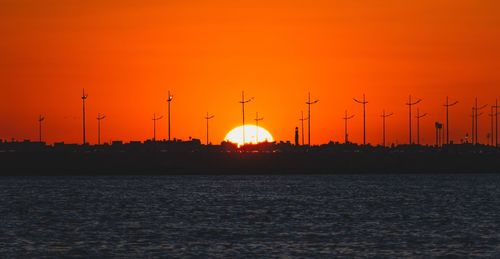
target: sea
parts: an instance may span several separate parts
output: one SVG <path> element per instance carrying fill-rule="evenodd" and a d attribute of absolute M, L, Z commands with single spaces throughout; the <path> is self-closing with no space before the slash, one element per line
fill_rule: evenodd
<path fill-rule="evenodd" d="M 0 177 L 0 258 L 50 258 L 73 257 L 98 258 L 276 258 L 389 257 L 500 257 L 500 175 L 490 174 L 448 175 L 306 175 L 232 176 L 201 175 L 197 176 L 127 176 L 101 177 L 97 176 L 65 177 Z"/>

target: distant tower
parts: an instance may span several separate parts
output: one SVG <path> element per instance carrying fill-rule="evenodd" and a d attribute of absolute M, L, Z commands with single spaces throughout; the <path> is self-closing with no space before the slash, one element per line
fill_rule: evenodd
<path fill-rule="evenodd" d="M 154 129 L 153 134 L 154 132 L 153 137 L 153 142 L 156 142 L 156 121 L 157 121 L 163 118 L 163 116 L 157 117 L 156 118 L 156 114 L 154 114 L 152 119 L 153 121 L 153 127 Z"/>
<path fill-rule="evenodd" d="M 101 115 L 99 112 L 97 117 L 98 125 L 98 145 L 102 144 L 101 143 L 100 138 L 101 140 L 101 120 L 105 119 L 107 117 L 104 115 L 101 116 Z"/>
<path fill-rule="evenodd" d="M 249 98 L 251 99 L 245 100 L 244 93 L 244 91 L 242 91 L 242 98 L 240 102 L 242 105 L 242 139 L 244 145 L 246 141 L 245 136 L 245 127 L 246 129 L 245 122 L 245 104 L 248 103 L 254 99 L 254 97 Z"/>
<path fill-rule="evenodd" d="M 297 126 L 295 129 L 295 146 L 299 146 L 299 129 Z"/>
<path fill-rule="evenodd" d="M 412 102 L 412 97 L 410 94 L 409 97 L 408 103 L 405 104 L 408 105 L 409 109 L 409 143 L 410 145 L 413 144 L 412 135 L 412 114 L 411 116 L 412 106 L 413 106 L 421 102 L 423 100 L 421 99 L 416 100 L 418 101 Z"/>
<path fill-rule="evenodd" d="M 253 120 L 255 120 L 257 129 L 256 130 L 256 142 L 259 143 L 259 121 L 261 121 L 265 118 L 259 118 L 259 115 L 257 111 L 255 119 Z"/>
<path fill-rule="evenodd" d="M 416 117 L 417 121 L 417 145 L 420 145 L 420 119 L 426 116 L 428 114 L 426 113 L 422 115 L 421 116 L 418 107 L 417 109 L 417 113 Z"/>
<path fill-rule="evenodd" d="M 86 141 L 86 125 L 85 108 L 85 102 L 88 97 L 88 94 L 86 94 L 84 88 L 83 90 L 82 96 L 83 110 L 83 144 L 84 146 L 87 142 Z"/>
<path fill-rule="evenodd" d="M 319 100 L 311 101 L 310 94 L 309 92 L 308 94 L 308 101 L 306 103 L 308 106 L 308 146 L 312 145 L 311 144 L 311 110 L 310 106 L 319 102 Z"/>
<path fill-rule="evenodd" d="M 173 99 L 173 94 L 172 96 L 169 90 L 168 92 L 168 97 L 167 101 L 168 105 L 168 140 L 170 143 L 171 139 L 171 108 L 170 110 L 171 103 Z"/>
<path fill-rule="evenodd" d="M 208 146 L 210 142 L 209 141 L 209 120 L 215 117 L 213 116 L 215 115 L 209 115 L 209 113 L 207 112 L 205 117 L 206 123 L 206 145 Z"/>
<path fill-rule="evenodd" d="M 450 144 L 449 137 L 449 107 L 456 105 L 458 102 L 459 101 L 452 102 L 454 103 L 449 103 L 448 99 L 448 95 L 446 98 L 446 103 L 444 105 L 446 109 L 446 143 L 449 144 Z"/>
<path fill-rule="evenodd" d="M 356 100 L 358 99 L 353 98 L 354 101 L 363 105 L 363 145 L 366 145 L 366 104 L 369 102 L 365 100 L 365 94 L 363 94 L 363 99 L 362 101 Z"/>
<path fill-rule="evenodd" d="M 308 120 L 308 118 L 304 118 L 303 113 L 303 111 L 301 111 L 301 118 L 299 119 L 301 122 L 301 133 L 302 145 L 306 144 L 305 143 L 304 138 L 304 120 Z"/>
<path fill-rule="evenodd" d="M 42 122 L 43 122 L 45 118 L 41 115 L 40 114 L 38 119 L 39 125 L 39 142 L 42 142 Z"/>
<path fill-rule="evenodd" d="M 345 114 L 345 116 L 341 119 L 343 119 L 345 123 L 344 127 L 345 125 L 345 144 L 349 143 L 348 136 L 348 120 L 352 119 L 355 115 L 348 116 L 348 113 L 346 109 Z"/>
<path fill-rule="evenodd" d="M 384 146 L 385 148 L 386 144 L 386 118 L 393 115 L 393 113 L 386 114 L 384 109 L 383 112 L 381 116 L 382 118 L 383 124 L 382 122 L 383 126 L 382 146 Z"/>

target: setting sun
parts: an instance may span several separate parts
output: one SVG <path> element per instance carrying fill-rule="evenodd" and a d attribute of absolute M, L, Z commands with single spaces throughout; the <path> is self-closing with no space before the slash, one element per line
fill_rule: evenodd
<path fill-rule="evenodd" d="M 244 144 L 255 144 L 265 142 L 273 142 L 274 140 L 271 134 L 265 129 L 259 126 L 251 125 L 248 124 L 244 126 L 239 126 L 233 129 L 225 136 L 224 140 L 234 143 L 240 146 Z M 245 141 L 243 141 L 243 128 L 245 131 Z"/>

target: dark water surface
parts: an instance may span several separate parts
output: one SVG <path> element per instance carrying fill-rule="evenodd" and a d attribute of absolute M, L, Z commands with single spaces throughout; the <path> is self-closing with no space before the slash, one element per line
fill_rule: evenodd
<path fill-rule="evenodd" d="M 100 257 L 104 256 L 140 258 L 145 257 L 320 257 L 343 256 L 382 257 L 477 256 L 500 257 L 500 175 L 462 175 L 378 176 L 360 175 L 356 176 L 216 176 L 136 177 L 0 177 L 0 257 L 58 257 L 69 256 Z"/>

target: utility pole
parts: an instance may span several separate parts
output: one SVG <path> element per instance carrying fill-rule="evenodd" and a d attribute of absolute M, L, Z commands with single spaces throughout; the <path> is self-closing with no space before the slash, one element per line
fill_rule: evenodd
<path fill-rule="evenodd" d="M 86 123 L 85 112 L 85 102 L 88 97 L 88 94 L 86 94 L 84 88 L 83 90 L 82 96 L 83 110 L 83 141 L 83 145 L 87 144 L 86 143 L 86 128 L 85 121 Z"/>
<path fill-rule="evenodd" d="M 363 145 L 366 145 L 366 104 L 369 102 L 365 100 L 365 94 L 363 94 L 363 99 L 364 100 L 360 101 L 354 98 L 352 99 L 356 102 L 363 105 Z"/>
<path fill-rule="evenodd" d="M 308 94 L 308 101 L 306 103 L 308 106 L 308 146 L 312 145 L 311 144 L 311 110 L 310 106 L 319 102 L 319 100 L 311 101 L 310 95 L 310 91 Z"/>
<path fill-rule="evenodd" d="M 498 117 L 498 114 L 496 105 L 492 106 L 491 107 L 491 112 L 492 113 L 488 114 L 491 118 L 491 131 L 490 135 L 491 141 L 490 140 L 491 146 L 496 146 L 495 133 L 495 117 Z"/>
<path fill-rule="evenodd" d="M 478 124 L 478 117 L 483 113 L 479 114 L 478 115 L 478 111 L 483 109 L 488 106 L 486 104 L 480 107 L 478 107 L 478 101 L 476 96 L 475 101 L 474 107 L 475 121 L 475 138 L 476 144 L 479 144 L 478 131 L 479 133 Z"/>
<path fill-rule="evenodd" d="M 418 107 L 417 109 L 417 116 L 416 114 L 417 122 L 417 145 L 420 145 L 420 118 L 422 118 L 426 116 L 428 114 L 426 113 L 422 115 L 420 115 Z"/>
<path fill-rule="evenodd" d="M 382 144 L 384 148 L 386 145 L 386 118 L 393 115 L 393 113 L 386 114 L 384 109 L 383 112 L 381 116 L 383 121 L 383 133 Z"/>
<path fill-rule="evenodd" d="M 206 144 L 208 147 L 209 143 L 209 120 L 215 117 L 213 116 L 215 115 L 209 115 L 208 111 L 206 114 L 205 120 L 206 118 Z"/>
<path fill-rule="evenodd" d="M 98 145 L 102 144 L 101 143 L 100 139 L 101 133 L 101 120 L 105 119 L 107 117 L 104 115 L 100 116 L 102 115 L 99 113 L 98 113 L 97 122 L 98 120 Z"/>
<path fill-rule="evenodd" d="M 170 110 L 171 103 L 173 99 L 173 94 L 172 96 L 169 90 L 168 92 L 168 100 L 167 98 L 168 106 L 168 140 L 170 143 L 171 139 L 171 108 Z"/>
<path fill-rule="evenodd" d="M 498 99 L 496 99 L 494 109 L 495 107 L 495 145 L 496 147 L 500 146 L 498 144 L 498 117 L 499 113 L 498 110 L 499 106 L 498 103 Z"/>
<path fill-rule="evenodd" d="M 157 117 L 156 116 L 155 112 L 152 119 L 153 121 L 153 125 L 154 131 L 153 138 L 153 142 L 156 142 L 156 121 L 157 121 L 163 118 L 163 116 Z"/>
<path fill-rule="evenodd" d="M 412 102 L 412 97 L 413 96 L 409 95 L 409 99 L 408 103 L 405 104 L 409 106 L 409 143 L 410 145 L 413 144 L 412 137 L 412 114 L 411 116 L 412 106 L 413 106 L 421 102 L 423 100 L 421 99 L 416 100 L 418 101 Z"/>
<path fill-rule="evenodd" d="M 244 93 L 244 91 L 242 91 L 242 98 L 240 102 L 238 102 L 242 104 L 242 123 L 243 129 L 242 127 L 243 146 L 246 142 L 245 135 L 245 104 L 248 103 L 254 99 L 254 97 L 249 98 L 251 99 L 245 100 Z"/>
<path fill-rule="evenodd" d="M 301 133 L 302 145 L 306 144 L 303 142 L 305 142 L 304 139 L 304 120 L 308 120 L 310 118 L 304 118 L 303 113 L 303 111 L 301 111 L 301 118 L 299 119 L 301 122 Z"/>
<path fill-rule="evenodd" d="M 259 118 L 259 115 L 257 111 L 256 115 L 255 119 L 254 119 L 256 123 L 256 142 L 259 143 L 259 125 L 258 127 L 259 121 L 261 121 L 265 118 Z"/>
<path fill-rule="evenodd" d="M 41 115 L 40 114 L 38 119 L 39 125 L 39 142 L 42 142 L 42 122 L 43 122 L 45 118 Z"/>
<path fill-rule="evenodd" d="M 344 124 L 345 128 L 345 144 L 348 144 L 349 143 L 348 136 L 348 120 L 352 119 L 355 115 L 348 116 L 348 113 L 346 109 L 345 111 L 345 115 L 342 119 L 344 120 L 345 126 Z"/>
<path fill-rule="evenodd" d="M 454 103 L 449 103 L 448 96 L 446 98 L 446 103 L 444 105 L 446 109 L 446 142 L 447 144 L 451 144 L 449 140 L 449 107 L 456 105 L 458 102 L 459 101 L 452 102 Z"/>

